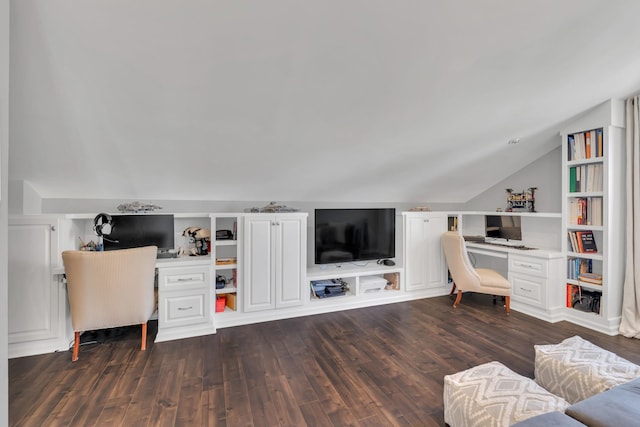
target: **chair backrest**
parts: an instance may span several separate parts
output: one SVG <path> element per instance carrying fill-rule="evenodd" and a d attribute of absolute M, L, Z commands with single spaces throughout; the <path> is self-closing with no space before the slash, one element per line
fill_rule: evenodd
<path fill-rule="evenodd" d="M 154 286 L 157 246 L 101 252 L 79 251 L 63 251 L 62 256 L 66 278 L 73 327 L 74 331 L 82 331 L 141 324 L 146 322 L 152 314 L 155 306 Z"/>
<path fill-rule="evenodd" d="M 457 232 L 448 231 L 443 234 L 441 239 L 447 264 L 453 280 L 459 290 L 473 290 L 480 288 L 480 277 L 471 263 L 466 250 L 466 245 L 462 236 Z"/>

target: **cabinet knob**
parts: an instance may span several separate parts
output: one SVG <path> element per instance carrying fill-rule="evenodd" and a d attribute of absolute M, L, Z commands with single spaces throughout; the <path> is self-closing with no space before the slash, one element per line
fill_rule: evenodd
<path fill-rule="evenodd" d="M 51 231 L 56 231 L 56 226 L 51 226 Z"/>

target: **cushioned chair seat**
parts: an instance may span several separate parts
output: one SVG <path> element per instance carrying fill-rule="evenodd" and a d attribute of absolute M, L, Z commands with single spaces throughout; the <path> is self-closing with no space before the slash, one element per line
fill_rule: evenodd
<path fill-rule="evenodd" d="M 494 288 L 502 290 L 511 290 L 511 284 L 500 274 L 494 270 L 483 268 L 478 268 L 474 270 L 480 275 L 480 280 L 484 288 Z"/>

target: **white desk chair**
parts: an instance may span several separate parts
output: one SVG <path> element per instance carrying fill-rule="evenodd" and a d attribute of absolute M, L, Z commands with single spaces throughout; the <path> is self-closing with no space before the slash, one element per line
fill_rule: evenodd
<path fill-rule="evenodd" d="M 154 288 L 155 268 L 157 249 L 154 245 L 148 247 L 100 252 L 78 251 L 64 251 L 62 255 L 67 283 L 69 301 L 74 332 L 74 345 L 72 361 L 77 361 L 81 332 L 140 324 L 142 328 L 142 339 L 141 350 L 146 350 L 147 322 L 154 310 L 155 303 Z"/>
<path fill-rule="evenodd" d="M 505 304 L 507 316 L 510 312 L 510 306 L 511 284 L 500 274 L 494 270 L 482 268 L 474 268 L 469 260 L 464 239 L 458 232 L 453 232 L 449 231 L 442 235 L 442 243 L 448 267 L 454 282 L 454 290 L 457 286 L 458 292 L 453 307 L 457 307 L 461 300 L 463 291 L 468 291 L 501 296 L 505 297 Z"/>

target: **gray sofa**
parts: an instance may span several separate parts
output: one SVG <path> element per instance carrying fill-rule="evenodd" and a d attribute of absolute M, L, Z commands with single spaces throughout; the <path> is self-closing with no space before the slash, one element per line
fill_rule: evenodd
<path fill-rule="evenodd" d="M 551 427 L 555 426 L 560 427 L 582 426 L 599 427 L 636 427 L 640 425 L 640 377 L 627 383 L 622 384 L 572 405 L 566 409 L 564 414 L 560 412 L 552 412 L 533 417 L 513 425 L 519 427 L 529 427 L 540 426 Z"/>

